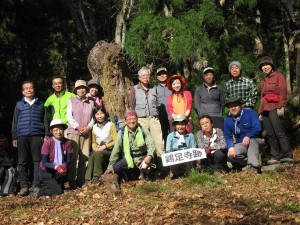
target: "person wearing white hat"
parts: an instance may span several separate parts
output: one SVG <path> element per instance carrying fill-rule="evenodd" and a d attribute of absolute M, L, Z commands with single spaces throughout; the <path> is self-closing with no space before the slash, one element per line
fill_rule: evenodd
<path fill-rule="evenodd" d="M 94 101 L 86 97 L 89 90 L 88 86 L 84 80 L 76 80 L 73 92 L 77 94 L 76 97 L 69 99 L 67 107 L 67 118 L 68 120 L 67 137 L 72 140 L 73 148 L 73 156 L 72 161 L 68 169 L 68 178 L 70 189 L 74 189 L 82 186 L 85 182 L 85 172 L 91 146 L 91 131 L 94 124 L 92 113 L 94 105 Z M 78 159 L 78 167 L 76 170 L 77 161 Z"/>
<path fill-rule="evenodd" d="M 73 152 L 71 140 L 64 138 L 64 131 L 67 127 L 61 119 L 57 118 L 52 120 L 50 124 L 50 130 L 52 137 L 50 138 L 43 144 L 41 152 L 41 158 L 39 174 L 41 181 L 41 188 L 37 189 L 32 193 L 32 197 L 37 198 L 41 196 L 50 196 L 62 194 L 64 189 L 64 178 L 67 173 L 67 166 L 70 164 Z"/>
<path fill-rule="evenodd" d="M 186 130 L 186 126 L 188 122 L 188 120 L 186 116 L 181 114 L 176 114 L 174 117 L 172 124 L 175 128 L 175 130 L 168 135 L 167 140 L 166 149 L 166 153 L 185 149 L 186 148 L 196 148 L 196 144 L 195 139 L 193 133 L 191 133 Z M 188 171 L 195 165 L 195 162 L 188 162 L 184 163 L 170 166 L 170 169 L 172 173 L 172 177 L 170 178 L 174 179 L 187 175 Z"/>

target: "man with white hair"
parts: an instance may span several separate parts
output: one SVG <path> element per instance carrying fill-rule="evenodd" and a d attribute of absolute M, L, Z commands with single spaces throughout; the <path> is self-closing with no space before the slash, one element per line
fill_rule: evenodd
<path fill-rule="evenodd" d="M 164 152 L 164 144 L 163 140 L 161 127 L 158 116 L 159 115 L 158 111 L 158 107 L 157 92 L 156 87 L 151 86 L 150 82 L 151 74 L 150 69 L 146 67 L 142 67 L 138 72 L 139 83 L 133 87 L 130 93 L 130 108 L 136 112 L 138 116 L 138 123 L 142 126 L 149 129 L 151 135 L 154 141 L 156 148 L 158 158 L 159 162 L 159 169 L 162 169 L 161 162 L 161 156 Z"/>

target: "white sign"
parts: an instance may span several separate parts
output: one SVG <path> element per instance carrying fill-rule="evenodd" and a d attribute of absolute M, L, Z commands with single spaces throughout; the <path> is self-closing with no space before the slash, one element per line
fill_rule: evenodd
<path fill-rule="evenodd" d="M 162 162 L 164 167 L 173 165 L 202 159 L 206 158 L 206 154 L 204 149 L 196 148 L 188 148 L 190 149 L 185 149 L 162 154 Z"/>

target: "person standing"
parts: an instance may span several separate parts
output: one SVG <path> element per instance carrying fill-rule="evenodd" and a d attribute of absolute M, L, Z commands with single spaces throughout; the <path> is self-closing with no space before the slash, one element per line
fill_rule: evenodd
<path fill-rule="evenodd" d="M 261 96 L 260 105 L 258 110 L 258 114 L 262 117 L 263 125 L 267 133 L 267 139 L 271 148 L 271 159 L 267 161 L 267 164 L 290 163 L 294 163 L 292 152 L 289 141 L 284 129 L 281 119 L 284 115 L 284 111 L 285 103 L 287 99 L 287 94 L 286 81 L 284 76 L 279 72 L 275 71 L 275 66 L 272 59 L 267 56 L 265 56 L 259 59 L 259 68 L 265 75 L 264 79 L 261 82 Z"/>
<path fill-rule="evenodd" d="M 243 104 L 244 109 L 245 108 L 249 108 L 254 109 L 258 96 L 258 92 L 256 86 L 250 78 L 248 78 L 241 76 L 242 71 L 242 67 L 239 61 L 234 61 L 229 64 L 228 69 L 231 76 L 231 79 L 225 83 L 225 89 L 226 99 L 227 99 L 231 97 L 239 97 Z"/>
<path fill-rule="evenodd" d="M 92 111 L 94 106 L 94 101 L 86 97 L 87 92 L 88 94 L 89 89 L 84 80 L 76 80 L 73 92 L 77 94 L 76 97 L 72 98 L 68 100 L 67 111 L 68 126 L 67 131 L 67 135 L 68 139 L 72 140 L 73 155 L 71 163 L 68 169 L 68 177 L 69 185 L 70 189 L 74 189 L 77 187 L 81 187 L 85 182 L 85 173 L 86 165 L 89 156 L 91 144 L 91 132 L 94 122 L 92 115 Z M 78 167 L 76 170 L 77 161 L 78 159 Z"/>
<path fill-rule="evenodd" d="M 25 196 L 29 194 L 29 178 L 28 174 L 32 172 L 31 167 L 33 164 L 33 178 L 32 185 L 34 190 L 40 187 L 39 170 L 39 164 L 41 160 L 41 148 L 44 140 L 46 141 L 49 135 L 48 123 L 46 113 L 42 102 L 35 97 L 35 90 L 33 82 L 29 81 L 25 81 L 22 85 L 22 89 L 23 99 L 16 104 L 12 122 L 12 145 L 18 149 L 18 177 L 21 187 L 19 194 L 21 196 Z"/>
<path fill-rule="evenodd" d="M 66 116 L 68 99 L 69 99 L 76 96 L 72 93 L 65 90 L 64 83 L 62 77 L 58 76 L 54 76 L 52 79 L 52 87 L 54 91 L 54 93 L 48 97 L 44 105 L 45 108 L 47 113 L 48 121 L 51 121 L 58 118 L 62 120 L 64 124 L 68 124 L 68 121 Z"/>
<path fill-rule="evenodd" d="M 94 102 L 96 106 L 103 105 L 102 96 L 102 88 L 99 83 L 99 82 L 93 79 L 92 78 L 89 82 L 88 80 L 89 94 L 88 92 L 87 97 L 92 99 Z"/>
<path fill-rule="evenodd" d="M 218 85 L 216 84 L 215 79 L 215 73 L 213 67 L 208 67 L 203 70 L 203 77 L 204 83 L 195 89 L 194 100 L 195 108 L 199 117 L 204 115 L 208 115 L 212 118 L 214 128 L 219 128 L 224 130 L 224 123 L 223 112 L 225 101 L 225 97 L 223 89 Z"/>
<path fill-rule="evenodd" d="M 162 166 L 161 160 L 161 156 L 164 152 L 164 144 L 162 134 L 161 125 L 158 118 L 158 108 L 157 91 L 156 87 L 151 86 L 150 83 L 151 72 L 149 68 L 143 66 L 138 72 L 139 83 L 132 88 L 130 94 L 130 108 L 136 112 L 138 117 L 138 123 L 145 128 L 148 128 L 153 139 L 155 144 L 158 160 L 158 164 L 159 170 L 165 170 Z"/>
<path fill-rule="evenodd" d="M 167 109 L 173 120 L 177 114 L 185 115 L 188 121 L 186 127 L 187 132 L 193 132 L 193 126 L 191 114 L 192 106 L 192 96 L 190 91 L 184 90 L 186 83 L 184 76 L 180 75 L 173 75 L 168 79 L 167 83 L 168 89 L 173 92 L 172 93 L 168 98 L 167 103 Z M 175 126 L 171 125 L 171 131 L 173 131 Z"/>
<path fill-rule="evenodd" d="M 172 92 L 168 89 L 167 84 L 168 77 L 167 72 L 168 74 L 166 67 L 162 67 L 157 69 L 157 79 L 159 83 L 156 87 L 157 89 L 158 110 L 159 112 L 159 119 L 161 126 L 164 142 L 165 143 L 166 143 L 167 137 L 170 131 L 170 123 L 171 117 L 168 112 L 167 109 L 167 99 L 170 94 L 172 94 Z"/>

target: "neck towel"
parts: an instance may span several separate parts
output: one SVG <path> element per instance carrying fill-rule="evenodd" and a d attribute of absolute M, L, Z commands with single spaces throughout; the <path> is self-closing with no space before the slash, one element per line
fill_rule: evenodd
<path fill-rule="evenodd" d="M 54 162 L 52 162 L 56 165 L 61 165 L 63 162 L 62 152 L 61 145 L 61 141 L 53 137 L 53 139 L 55 143 L 55 147 Z"/>
<path fill-rule="evenodd" d="M 129 139 L 129 133 L 128 128 L 129 127 L 125 126 L 124 133 L 123 143 L 124 151 L 124 156 L 126 161 L 128 165 L 128 168 L 134 168 L 134 163 L 131 155 Z M 140 127 L 138 127 L 136 133 L 135 139 L 136 141 L 137 147 L 141 147 L 146 144 L 145 143 L 142 131 Z M 134 141 L 133 139 L 132 141 Z"/>

